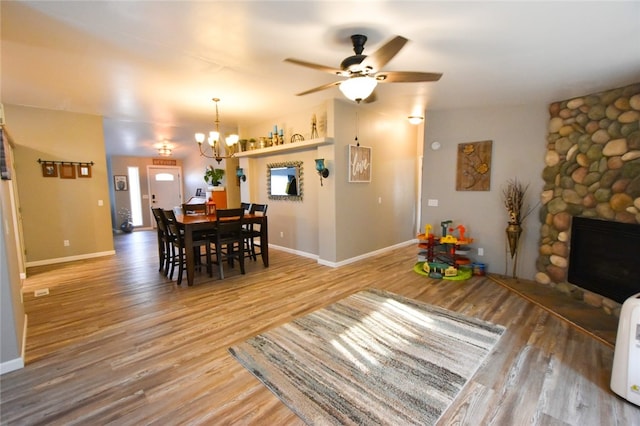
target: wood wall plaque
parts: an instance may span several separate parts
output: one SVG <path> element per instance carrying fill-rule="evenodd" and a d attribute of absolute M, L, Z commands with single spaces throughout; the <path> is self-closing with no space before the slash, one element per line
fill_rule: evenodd
<path fill-rule="evenodd" d="M 456 191 L 490 191 L 490 186 L 492 141 L 484 141 L 464 143 L 458 144 L 457 155 L 456 186 Z"/>

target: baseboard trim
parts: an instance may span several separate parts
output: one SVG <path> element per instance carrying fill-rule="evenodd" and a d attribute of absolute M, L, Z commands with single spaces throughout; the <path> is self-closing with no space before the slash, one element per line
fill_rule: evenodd
<path fill-rule="evenodd" d="M 15 359 L 1 363 L 0 364 L 0 375 L 24 368 L 24 357 L 20 357 Z"/>
<path fill-rule="evenodd" d="M 317 260 L 318 264 L 335 268 L 347 265 L 364 259 L 391 251 L 396 249 L 415 244 L 417 244 L 417 239 L 413 239 L 408 241 L 400 243 L 370 252 L 351 258 L 338 262 L 334 262 L 322 259 L 317 255 L 292 249 L 271 244 L 269 244 L 269 247 L 275 249 L 313 259 Z"/>
<path fill-rule="evenodd" d="M 417 239 L 413 239 L 408 241 L 403 242 L 376 250 L 354 257 L 337 262 L 331 262 L 321 259 L 317 260 L 320 264 L 333 267 L 340 267 L 374 256 L 386 253 L 393 250 L 415 244 L 417 243 Z"/>
<path fill-rule="evenodd" d="M 69 262 L 73 261 L 82 260 L 111 255 L 115 255 L 115 250 L 109 250 L 111 251 L 97 252 L 74 256 L 70 256 L 61 258 L 55 258 L 38 261 L 25 262 L 27 267 L 40 266 Z"/>
<path fill-rule="evenodd" d="M 7 361 L 0 364 L 0 375 L 24 368 L 25 365 L 24 362 L 26 351 L 26 347 L 27 329 L 28 317 L 26 313 L 24 316 L 24 322 L 22 339 L 21 346 L 21 356 L 12 360 Z"/>
<path fill-rule="evenodd" d="M 270 249 L 274 249 L 285 252 L 312 259 L 317 260 L 318 256 L 314 254 L 297 250 L 292 249 L 272 244 L 268 244 Z"/>

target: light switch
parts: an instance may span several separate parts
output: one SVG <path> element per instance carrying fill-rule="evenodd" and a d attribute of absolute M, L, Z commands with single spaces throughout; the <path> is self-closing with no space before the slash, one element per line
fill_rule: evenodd
<path fill-rule="evenodd" d="M 428 206 L 438 206 L 438 200 L 436 199 L 428 199 Z"/>
<path fill-rule="evenodd" d="M 98 200 L 98 206 L 103 206 L 103 200 Z"/>

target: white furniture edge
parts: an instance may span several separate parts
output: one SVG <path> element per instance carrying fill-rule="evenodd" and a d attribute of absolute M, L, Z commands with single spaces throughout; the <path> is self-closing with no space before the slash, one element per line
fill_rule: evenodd
<path fill-rule="evenodd" d="M 246 151 L 241 152 L 234 154 L 234 157 L 254 157 L 271 155 L 275 153 L 289 151 L 301 150 L 321 145 L 333 143 L 333 138 L 316 138 L 310 140 L 287 143 L 280 145 Z"/>

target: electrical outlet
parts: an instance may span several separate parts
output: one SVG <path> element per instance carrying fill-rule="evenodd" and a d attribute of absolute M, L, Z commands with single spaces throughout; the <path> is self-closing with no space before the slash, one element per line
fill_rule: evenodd
<path fill-rule="evenodd" d="M 484 250 L 485 249 L 481 248 L 476 249 L 478 250 L 478 255 L 480 256 L 484 256 Z"/>
<path fill-rule="evenodd" d="M 49 289 L 47 288 L 43 288 L 45 289 L 39 289 L 34 291 L 34 295 L 35 297 L 39 297 L 49 295 Z"/>
<path fill-rule="evenodd" d="M 70 244 L 69 240 L 64 240 L 63 243 L 64 246 L 66 247 L 70 246 Z"/>
<path fill-rule="evenodd" d="M 378 197 L 378 203 L 381 204 L 382 204 L 382 198 L 380 197 Z"/>
<path fill-rule="evenodd" d="M 281 231 L 280 234 L 280 238 L 284 238 L 284 232 Z"/>

